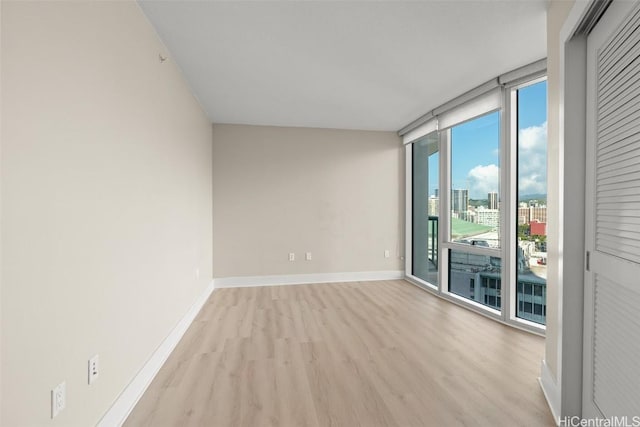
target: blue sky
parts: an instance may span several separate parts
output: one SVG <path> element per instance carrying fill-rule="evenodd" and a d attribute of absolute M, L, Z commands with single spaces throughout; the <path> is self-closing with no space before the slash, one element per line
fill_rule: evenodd
<path fill-rule="evenodd" d="M 547 194 L 547 102 L 546 98 L 547 90 L 547 80 L 521 89 L 518 95 L 518 107 L 519 115 L 518 119 L 519 139 L 518 190 L 519 196 L 534 194 Z"/>
<path fill-rule="evenodd" d="M 519 119 L 519 127 L 524 128 L 541 125 L 542 123 L 547 121 L 547 104 L 546 100 L 547 88 L 547 82 L 545 81 L 520 89 L 518 97 Z"/>
<path fill-rule="evenodd" d="M 500 119 L 500 112 L 494 112 L 459 125 L 452 128 L 452 185 L 454 189 L 469 189 L 469 197 L 485 199 L 489 191 L 498 191 Z M 519 189 L 521 195 L 536 193 L 546 193 L 546 129 L 547 113 L 546 100 L 547 82 L 543 82 L 520 89 L 518 100 L 519 118 Z M 430 161 L 429 194 L 433 194 L 437 180 L 437 167 Z"/>

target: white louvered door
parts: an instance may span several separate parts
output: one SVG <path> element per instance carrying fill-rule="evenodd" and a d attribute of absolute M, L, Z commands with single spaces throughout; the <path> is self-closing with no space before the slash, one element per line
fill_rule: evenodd
<path fill-rule="evenodd" d="M 640 416 L 640 3 L 636 2 L 615 0 L 588 37 L 587 74 L 587 193 L 585 210 L 586 224 L 587 269 L 585 275 L 584 350 L 583 371 L 583 418 L 606 418 L 627 416 L 630 423 L 634 416 Z"/>

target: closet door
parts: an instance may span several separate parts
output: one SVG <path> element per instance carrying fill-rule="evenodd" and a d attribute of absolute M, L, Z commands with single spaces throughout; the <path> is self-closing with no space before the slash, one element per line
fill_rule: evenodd
<path fill-rule="evenodd" d="M 586 237 L 584 336 L 583 418 L 627 416 L 629 422 L 640 413 L 640 262 L 640 7 L 637 2 L 614 1 L 588 37 L 587 78 L 587 100 Z"/>

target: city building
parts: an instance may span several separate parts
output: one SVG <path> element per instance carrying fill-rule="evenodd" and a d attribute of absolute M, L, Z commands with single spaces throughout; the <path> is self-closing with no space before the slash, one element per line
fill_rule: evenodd
<path fill-rule="evenodd" d="M 499 209 L 498 193 L 496 192 L 489 192 L 488 195 L 488 208 L 491 209 L 495 209 L 495 210 Z"/>
<path fill-rule="evenodd" d="M 517 296 L 516 299 L 516 315 L 520 318 L 539 323 L 546 323 L 546 313 L 547 309 L 546 304 L 546 296 L 547 283 L 546 279 L 537 276 L 532 274 L 518 274 L 516 289 Z"/>
<path fill-rule="evenodd" d="M 539 222 L 538 220 L 534 220 L 530 222 L 530 235 L 533 236 L 546 236 L 547 234 L 546 227 L 546 223 L 542 222 Z"/>
<path fill-rule="evenodd" d="M 546 223 L 547 221 L 547 207 L 545 206 L 537 206 L 533 207 L 529 207 L 529 223 L 533 221 L 536 221 L 542 223 Z"/>
<path fill-rule="evenodd" d="M 501 309 L 502 302 L 501 293 L 501 258 L 466 253 L 459 251 L 451 251 L 450 260 L 451 281 L 449 285 L 449 291 L 455 294 L 497 310 Z M 523 265 L 523 272 L 519 272 L 516 287 L 516 315 L 520 318 L 534 322 L 541 323 L 546 322 L 546 279 L 540 277 L 528 272 L 528 268 Z"/>
<path fill-rule="evenodd" d="M 468 200 L 468 189 L 452 189 L 451 200 L 451 206 L 452 212 L 460 214 L 467 212 L 469 207 Z"/>
<path fill-rule="evenodd" d="M 439 214 L 439 198 L 436 196 L 430 196 L 428 202 L 428 215 L 431 216 L 438 216 Z"/>
<path fill-rule="evenodd" d="M 496 228 L 498 228 L 500 224 L 500 211 L 497 209 L 486 208 L 483 206 L 479 206 L 475 211 L 475 222 L 479 224 L 490 226 Z"/>
<path fill-rule="evenodd" d="M 528 224 L 532 221 L 537 221 L 543 223 L 547 222 L 547 206 L 529 206 L 523 203 L 521 203 L 518 208 L 518 224 L 521 225 Z"/>
<path fill-rule="evenodd" d="M 519 206 L 517 210 L 518 222 L 519 225 L 524 225 L 529 223 L 529 216 L 530 214 L 528 206 L 522 206 L 522 203 L 521 206 Z"/>

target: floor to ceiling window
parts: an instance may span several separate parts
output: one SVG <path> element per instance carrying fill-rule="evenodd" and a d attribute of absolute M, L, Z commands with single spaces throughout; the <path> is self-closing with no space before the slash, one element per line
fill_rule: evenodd
<path fill-rule="evenodd" d="M 439 191 L 439 141 L 437 132 L 433 132 L 412 143 L 412 183 L 413 189 L 412 196 L 413 202 L 412 223 L 413 241 L 412 260 L 412 271 L 413 275 L 436 287 L 438 283 L 438 257 Z"/>
<path fill-rule="evenodd" d="M 436 109 L 401 134 L 407 147 L 407 270 L 407 278 L 418 285 L 449 299 L 502 321 L 540 332 L 544 330 L 546 311 L 546 94 L 545 65 L 542 61 L 524 69 L 507 74 Z"/>
<path fill-rule="evenodd" d="M 546 322 L 547 234 L 546 230 L 547 218 L 547 174 L 546 170 L 547 152 L 547 111 L 546 102 L 547 88 L 546 79 L 516 89 L 517 103 L 517 166 L 518 170 L 517 189 L 517 253 L 516 262 L 517 280 L 515 297 L 516 317 L 542 324 Z"/>
<path fill-rule="evenodd" d="M 447 130 L 450 149 L 450 178 L 451 196 L 449 205 L 450 243 L 472 246 L 475 250 L 471 252 L 465 248 L 450 249 L 449 264 L 449 292 L 497 310 L 501 310 L 501 256 L 499 250 L 501 245 L 500 236 L 500 112 L 493 112 L 455 126 Z"/>

